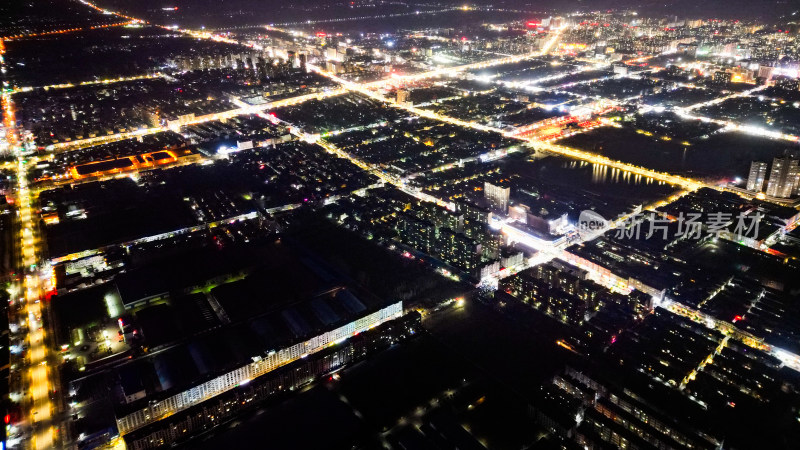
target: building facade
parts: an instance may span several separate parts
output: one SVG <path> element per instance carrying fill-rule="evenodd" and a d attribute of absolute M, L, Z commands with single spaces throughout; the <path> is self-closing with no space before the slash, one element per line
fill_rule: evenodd
<path fill-rule="evenodd" d="M 145 407 L 121 417 L 117 417 L 117 427 L 121 436 L 217 396 L 287 364 L 312 354 L 385 322 L 401 317 L 403 313 L 402 302 L 396 302 L 370 314 L 332 330 L 277 351 L 271 351 L 262 356 L 254 356 L 252 362 L 229 372 L 164 399 L 150 401 Z"/>
<path fill-rule="evenodd" d="M 773 161 L 767 186 L 766 195 L 779 198 L 788 198 L 795 194 L 798 183 L 798 177 L 800 174 L 800 169 L 798 166 L 798 160 L 790 157 L 776 157 Z"/>
<path fill-rule="evenodd" d="M 492 209 L 501 211 L 505 214 L 507 212 L 508 208 L 510 193 L 510 187 L 502 187 L 485 181 L 484 186 L 484 194 Z"/>
<path fill-rule="evenodd" d="M 767 162 L 752 161 L 746 187 L 747 190 L 755 192 L 760 192 L 763 190 L 766 177 L 767 167 Z"/>

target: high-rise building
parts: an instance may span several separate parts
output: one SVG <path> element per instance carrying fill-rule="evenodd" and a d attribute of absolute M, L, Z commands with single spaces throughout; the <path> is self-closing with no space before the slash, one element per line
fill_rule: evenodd
<path fill-rule="evenodd" d="M 326 50 L 326 59 L 331 60 L 338 60 L 338 55 L 337 48 L 333 46 L 329 46 Z"/>
<path fill-rule="evenodd" d="M 407 105 L 409 101 L 410 94 L 408 90 L 404 89 L 398 89 L 396 93 L 396 100 L 399 104 L 403 105 Z"/>
<path fill-rule="evenodd" d="M 724 71 L 718 71 L 714 73 L 713 77 L 713 81 L 719 84 L 726 84 L 731 83 L 732 79 L 732 73 Z"/>
<path fill-rule="evenodd" d="M 757 192 L 761 192 L 763 189 L 766 176 L 767 166 L 767 162 L 756 161 L 752 161 L 746 187 L 747 190 Z"/>
<path fill-rule="evenodd" d="M 443 228 L 438 231 L 438 235 L 434 247 L 434 255 L 452 265 L 472 273 L 478 268 L 481 260 L 481 246 L 478 242 L 448 228 Z"/>
<path fill-rule="evenodd" d="M 786 198 L 790 197 L 795 193 L 798 183 L 798 175 L 800 175 L 800 169 L 798 166 L 798 160 L 787 156 L 782 157 L 776 157 L 773 161 L 767 186 L 766 195 L 781 198 Z"/>
<path fill-rule="evenodd" d="M 422 252 L 429 252 L 433 246 L 436 236 L 436 227 L 429 221 L 420 219 L 410 214 L 403 213 L 399 216 L 397 224 L 397 229 L 401 239 L 404 243 Z"/>
<path fill-rule="evenodd" d="M 488 182 L 484 182 L 484 192 L 485 198 L 489 201 L 491 208 L 506 213 L 508 209 L 510 191 L 509 187 L 498 186 Z"/>
<path fill-rule="evenodd" d="M 770 80 L 774 72 L 775 67 L 761 65 L 758 70 L 758 74 L 757 76 L 764 79 L 768 81 Z"/>

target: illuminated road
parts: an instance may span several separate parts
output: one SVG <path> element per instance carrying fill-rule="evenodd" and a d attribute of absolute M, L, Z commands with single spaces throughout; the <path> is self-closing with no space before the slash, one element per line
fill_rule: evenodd
<path fill-rule="evenodd" d="M 383 102 L 392 102 L 372 90 L 394 84 L 401 84 L 440 76 L 444 73 L 452 74 L 469 70 L 520 61 L 545 54 L 557 41 L 560 35 L 556 33 L 545 45 L 542 50 L 536 53 L 507 57 L 447 68 L 416 74 L 385 79 L 359 85 L 329 73 L 316 66 L 309 64 L 309 69 L 333 79 L 343 85 L 345 89 L 334 89 L 317 93 L 307 94 L 257 105 L 248 105 L 240 104 L 238 108 L 218 113 L 201 116 L 181 124 L 181 126 L 191 125 L 234 117 L 239 115 L 254 114 L 272 109 L 299 104 L 311 100 L 318 100 L 340 95 L 355 90 Z M 58 143 L 47 146 L 48 150 L 63 151 L 148 135 L 170 130 L 177 131 L 176 127 L 171 127 L 162 126 L 142 129 Z M 484 127 L 478 124 L 451 118 L 447 118 L 428 111 L 412 107 L 406 107 L 416 114 L 436 120 L 448 121 L 462 127 L 479 128 L 485 131 L 499 131 L 491 127 Z M 203 38 L 215 38 L 209 33 L 200 33 Z"/>
<path fill-rule="evenodd" d="M 402 77 L 374 82 L 361 85 L 344 79 L 321 69 L 309 63 L 308 68 L 341 84 L 346 91 L 354 91 L 382 102 L 387 102 L 396 107 L 401 108 L 423 117 L 450 123 L 463 127 L 474 128 L 484 131 L 499 131 L 496 129 L 475 123 L 439 115 L 433 112 L 401 104 L 386 98 L 373 90 L 375 88 L 398 82 L 404 83 L 412 79 L 416 81 L 421 79 L 439 76 L 443 73 L 450 73 L 518 61 L 547 53 L 551 47 L 555 44 L 560 36 L 560 32 L 555 34 L 543 47 L 538 53 L 508 57 L 445 69 L 438 69 L 433 71 Z M 355 165 L 374 175 L 384 182 L 390 184 L 407 193 L 421 200 L 432 202 L 450 209 L 454 209 L 454 204 L 435 197 L 406 185 L 405 181 L 394 176 L 386 173 L 376 166 L 371 165 L 342 150 L 330 143 L 323 140 L 316 142 L 330 152 L 350 161 Z"/>
<path fill-rule="evenodd" d="M 552 47 L 556 44 L 560 37 L 563 29 L 558 29 L 549 40 L 545 42 L 541 49 L 535 52 L 498 58 L 485 61 L 450 67 L 445 67 L 421 73 L 405 75 L 394 75 L 388 78 L 360 85 L 360 89 L 374 89 L 394 85 L 398 85 L 430 78 L 434 78 L 446 75 L 449 76 L 458 73 L 471 70 L 480 69 L 506 64 L 514 63 L 542 56 L 548 53 Z M 337 81 L 343 79 L 336 77 Z M 325 71 L 316 70 L 321 73 Z"/>
<path fill-rule="evenodd" d="M 309 64 L 309 68 L 334 79 L 344 85 L 346 89 L 337 89 L 318 93 L 308 94 L 258 105 L 242 105 L 238 108 L 218 113 L 202 116 L 180 124 L 178 127 L 158 127 L 146 128 L 125 132 L 87 138 L 53 144 L 47 147 L 48 150 L 65 151 L 163 132 L 171 129 L 176 132 L 180 126 L 191 125 L 211 121 L 230 118 L 239 115 L 254 114 L 268 110 L 297 104 L 314 99 L 321 99 L 343 94 L 350 90 L 356 85 Z M 543 46 L 541 50 L 533 53 L 506 57 L 448 68 L 442 68 L 417 74 L 391 77 L 362 85 L 357 90 L 362 91 L 384 87 L 395 84 L 401 84 L 465 71 L 521 61 L 546 54 L 553 47 L 560 37 L 562 30 L 558 30 Z M 199 39 L 206 39 L 251 47 L 235 40 L 206 31 L 199 31 L 169 27 L 164 27 L 184 33 Z M 145 21 L 127 16 L 110 10 L 105 9 L 85 0 L 78 0 L 83 4 L 106 14 L 112 14 L 139 23 L 146 23 Z M 381 96 L 377 96 L 382 101 L 388 101 Z M 371 97 L 375 98 L 376 93 L 369 93 Z M 460 126 L 467 126 L 466 121 Z"/>
<path fill-rule="evenodd" d="M 701 116 L 693 113 L 692 111 L 705 107 L 720 104 L 731 99 L 748 97 L 767 88 L 767 85 L 762 85 L 741 92 L 733 93 L 727 96 L 717 97 L 707 101 L 698 103 L 685 107 L 677 107 L 673 108 L 674 112 L 683 118 L 717 124 L 731 130 L 739 131 L 746 134 L 774 139 L 785 140 L 793 142 L 800 140 L 798 136 L 784 133 L 762 127 L 744 124 L 733 121 L 717 119 Z M 643 112 L 654 108 L 642 108 Z"/>
<path fill-rule="evenodd" d="M 517 81 L 495 80 L 495 76 L 479 77 L 474 78 L 480 80 L 491 79 L 492 82 L 502 86 L 514 89 L 525 89 L 533 92 L 548 91 L 558 91 L 563 85 L 544 87 L 536 86 L 540 83 L 562 79 L 567 77 L 589 71 L 598 70 L 598 68 L 607 66 L 607 64 L 599 64 L 594 61 L 592 65 L 583 66 L 577 69 L 570 71 L 566 71 L 555 74 L 522 81 Z M 557 66 L 561 63 L 551 62 L 551 66 Z M 573 95 L 578 96 L 576 93 L 570 93 Z M 571 83 L 565 83 L 566 86 Z"/>
<path fill-rule="evenodd" d="M 498 133 L 510 138 L 522 140 L 535 149 L 542 150 L 593 163 L 603 165 L 637 175 L 678 186 L 688 191 L 692 191 L 708 185 L 699 181 L 618 161 L 596 154 L 523 136 L 474 122 L 445 116 L 416 107 L 400 104 L 377 93 L 375 89 L 472 70 L 516 62 L 547 54 L 558 41 L 563 29 L 559 29 L 537 52 L 500 58 L 458 66 L 442 68 L 417 74 L 399 75 L 369 83 L 356 84 L 309 64 L 308 68 L 340 83 L 345 88 L 318 94 L 310 94 L 255 106 L 243 105 L 237 109 L 201 117 L 181 125 L 188 125 L 227 118 L 243 114 L 252 114 L 284 106 L 289 106 L 313 99 L 319 99 L 341 94 L 347 91 L 355 91 L 382 102 L 386 102 L 417 115 L 463 127 Z M 94 144 L 165 131 L 168 127 L 159 127 L 108 136 L 103 136 L 65 143 L 55 144 L 55 149 Z M 403 182 L 326 143 L 321 143 L 326 149 L 350 160 L 360 167 L 376 175 L 382 180 L 405 190 L 410 190 Z M 750 95 L 765 87 L 757 87 L 752 89 L 683 108 L 679 113 L 686 115 L 693 109 L 720 103 L 728 99 Z M 243 45 L 237 41 L 205 31 L 201 32 L 179 29 L 178 31 L 203 39 L 209 39 Z M 132 20 L 136 19 L 103 9 L 83 0 L 79 0 L 91 7 L 109 14 L 114 14 Z M 625 61 L 626 64 L 639 63 L 653 57 L 649 55 Z M 727 122 L 727 126 L 749 132 L 757 131 L 744 126 Z M 449 204 L 433 197 L 434 202 Z M 788 136 L 788 140 L 796 140 L 795 136 Z M 423 193 L 413 192 L 419 198 Z"/>
<path fill-rule="evenodd" d="M 361 16 L 341 18 L 323 19 L 275 23 L 268 25 L 272 27 L 321 24 L 328 23 L 335 23 L 353 21 L 364 20 L 381 19 L 408 16 L 434 14 L 464 9 L 459 7 L 457 8 L 450 8 L 399 13 L 365 16 Z M 251 29 L 259 26 L 244 25 L 244 26 L 218 28 L 215 30 L 220 31 L 239 29 Z"/>
<path fill-rule="evenodd" d="M 768 87 L 767 85 L 763 85 L 751 89 L 740 92 L 730 94 L 730 95 L 719 97 L 703 102 L 691 105 L 687 107 L 681 108 L 676 108 L 676 110 L 680 110 L 686 112 L 703 107 L 719 104 L 727 100 L 736 98 L 745 97 L 749 96 Z"/>
<path fill-rule="evenodd" d="M 369 83 L 357 84 L 341 78 L 312 65 L 309 68 L 340 83 L 346 90 L 357 92 L 379 101 L 386 102 L 419 116 L 477 130 L 499 133 L 511 138 L 522 140 L 535 149 L 548 151 L 581 160 L 614 168 L 681 187 L 687 191 L 693 191 L 705 186 L 717 188 L 696 180 L 629 164 L 585 151 L 514 135 L 495 128 L 473 122 L 440 115 L 433 112 L 398 103 L 374 91 L 379 88 L 396 85 L 477 69 L 516 62 L 546 54 L 557 41 L 560 35 L 559 30 L 543 47 L 539 52 L 502 58 L 403 76 L 395 76 Z M 323 141 L 319 143 L 327 150 L 351 161 L 358 166 L 375 175 L 382 180 L 414 195 L 449 207 L 449 203 L 422 193 L 409 189 L 403 181 L 384 172 Z M 691 115 L 691 110 L 720 103 L 728 99 L 751 95 L 765 87 L 756 88 L 722 97 L 680 109 L 678 113 L 687 117 L 712 120 Z M 800 369 L 800 357 L 780 349 L 773 352 L 782 356 L 781 360 L 796 369 Z M 726 126 L 746 132 L 771 136 L 762 130 L 725 121 Z M 224 41 L 234 43 L 238 42 L 208 33 L 200 33 L 187 30 L 181 30 L 197 37 Z M 653 57 L 649 55 L 625 61 L 626 64 L 637 64 Z M 559 249 L 553 248 L 553 252 L 547 250 L 541 259 L 546 260 L 552 257 Z M 262 109 L 252 110 L 257 112 L 280 106 L 276 104 L 264 104 Z M 796 141 L 796 136 L 775 135 L 775 137 Z"/>
<path fill-rule="evenodd" d="M 476 123 L 445 116 L 426 110 L 398 103 L 373 91 L 370 85 L 358 85 L 312 66 L 313 70 L 338 82 L 347 89 L 380 101 L 389 103 L 396 107 L 420 116 L 468 128 L 499 133 L 511 138 L 524 140 L 535 149 L 548 151 L 581 160 L 603 165 L 681 187 L 685 190 L 678 196 L 705 186 L 718 188 L 699 181 L 622 162 L 613 160 L 603 156 L 559 145 L 537 141 L 533 139 L 519 137 L 499 129 Z M 566 240 L 555 243 L 546 243 L 529 235 L 506 223 L 500 223 L 500 228 L 513 239 L 541 252 L 535 259 L 527 262 L 527 266 L 544 262 L 561 256 L 563 248 L 567 245 Z M 788 367 L 800 371 L 800 356 L 779 348 L 772 348 L 751 337 L 745 336 L 740 333 L 737 336 L 739 340 L 755 348 L 761 348 L 780 359 Z M 672 308 L 683 311 L 687 315 L 702 314 L 676 302 L 671 302 Z M 341 151 L 340 156 L 346 157 L 361 167 L 374 173 L 375 169 Z M 728 322 L 708 318 L 716 327 L 733 327 Z M 401 180 L 383 177 L 387 181 L 401 188 L 406 188 Z M 672 197 L 656 203 L 664 204 L 675 199 Z M 321 143 L 332 151 L 337 151 L 329 144 Z M 448 203 L 440 199 L 426 199 L 440 203 Z M 621 218 L 612 225 L 617 226 L 626 218 Z"/>
<path fill-rule="evenodd" d="M 32 38 L 56 35 L 82 31 L 129 25 L 140 22 L 136 20 L 127 20 L 129 21 L 110 24 L 99 25 L 83 27 L 77 27 L 34 33 L 26 33 L 2 37 L 0 39 L 7 41 L 11 41 L 26 38 Z"/>
<path fill-rule="evenodd" d="M 398 103 L 371 90 L 375 83 L 360 85 L 341 78 L 312 66 L 313 70 L 338 82 L 347 89 L 390 104 L 420 116 L 459 126 L 485 131 L 493 131 L 509 137 L 526 141 L 534 148 L 564 155 L 573 158 L 607 166 L 681 187 L 687 192 L 695 190 L 708 185 L 699 181 L 622 162 L 613 160 L 603 156 L 567 147 L 519 137 L 501 130 L 477 123 L 440 115 L 433 112 Z M 545 243 L 505 223 L 501 223 L 500 228 L 514 239 L 538 250 L 540 254 L 534 260 L 528 261 L 526 265 L 538 264 L 560 256 L 563 249 L 567 244 L 566 240 L 552 244 Z M 762 348 L 780 359 L 786 366 L 800 371 L 800 356 L 782 349 L 769 347 L 762 343 L 757 345 L 758 341 L 738 334 L 739 340 L 756 348 Z M 361 167 L 373 173 L 375 169 L 339 150 L 341 156 L 349 159 Z M 675 302 L 671 302 L 672 308 L 682 310 L 688 315 L 700 313 Z M 403 181 L 384 176 L 381 178 L 404 189 Z M 733 326 L 726 322 L 708 318 L 718 327 Z M 323 141 L 322 145 L 334 152 L 338 150 Z M 438 203 L 447 203 L 439 199 L 433 199 Z M 667 199 L 658 203 L 664 203 L 672 199 Z M 615 226 L 621 221 L 617 220 Z"/>
<path fill-rule="evenodd" d="M 371 165 L 363 161 L 325 141 L 316 142 L 331 153 L 335 154 L 340 157 L 347 159 L 355 165 L 375 176 L 385 183 L 389 184 L 410 195 L 423 201 L 435 203 L 440 206 L 453 210 L 456 208 L 453 203 L 437 198 L 418 189 L 407 186 L 403 180 L 386 173 L 376 166 Z"/>
<path fill-rule="evenodd" d="M 100 7 L 88 1 L 84 0 L 77 0 L 81 3 L 95 10 L 104 14 L 108 14 L 113 15 L 127 19 L 133 21 L 140 23 L 147 23 L 140 19 L 135 18 L 116 12 L 106 9 Z"/>
<path fill-rule="evenodd" d="M 725 347 L 730 337 L 750 347 L 761 350 L 777 358 L 787 367 L 800 372 L 800 356 L 787 350 L 767 344 L 763 340 L 737 328 L 730 322 L 721 320 L 678 302 L 667 298 L 661 302 L 660 306 L 674 313 L 722 332 L 725 337 L 715 351 L 708 357 L 712 359 Z M 522 230 L 513 226 L 511 222 L 505 221 L 499 218 L 493 217 L 492 226 L 500 229 L 510 240 L 521 243 L 538 251 L 530 260 L 526 262 L 526 267 L 531 267 L 558 258 L 570 264 L 574 263 L 566 258 L 564 250 L 570 244 L 586 241 L 581 239 L 568 243 L 566 239 L 552 242 L 545 241 Z M 622 289 L 616 283 L 615 277 L 609 277 L 594 272 L 592 268 L 581 267 L 589 272 L 590 278 L 612 290 L 629 290 L 629 287 Z M 688 192 L 684 191 L 645 207 L 643 210 L 652 210 L 663 205 L 674 201 Z M 513 271 L 496 275 L 490 279 L 481 281 L 483 286 L 496 287 L 497 279 L 512 275 Z M 630 214 L 613 221 L 604 231 L 617 227 L 631 216 Z M 704 362 L 684 379 L 683 387 L 692 379 L 692 375 L 701 369 L 710 360 Z M 598 233 L 588 238 L 592 239 L 604 233 Z"/>
<path fill-rule="evenodd" d="M 19 209 L 19 223 L 22 230 L 20 245 L 25 273 L 22 290 L 26 303 L 27 325 L 27 338 L 29 349 L 28 392 L 31 402 L 29 418 L 34 425 L 34 434 L 32 438 L 32 447 L 38 449 L 46 449 L 54 447 L 54 429 L 50 422 L 54 406 L 50 398 L 51 387 L 48 374 L 47 351 L 45 344 L 45 332 L 42 322 L 43 309 L 41 301 L 43 292 L 50 289 L 50 279 L 44 280 L 38 266 L 37 247 L 35 232 L 36 222 L 33 215 L 31 193 L 27 183 L 28 168 L 31 163 L 20 156 L 18 162 L 18 192 L 17 201 Z"/>
<path fill-rule="evenodd" d="M 347 89 L 357 92 L 379 101 L 386 102 L 416 115 L 462 127 L 501 134 L 509 138 L 520 140 L 527 143 L 536 150 L 542 150 L 597 164 L 601 164 L 627 172 L 678 186 L 688 190 L 695 190 L 707 185 L 699 181 L 680 176 L 653 170 L 620 161 L 613 160 L 604 156 L 560 145 L 538 141 L 533 138 L 522 137 L 503 130 L 478 123 L 441 115 L 435 112 L 399 103 L 376 92 L 367 87 L 346 80 L 322 70 L 315 66 L 309 65 L 309 68 L 338 82 Z"/>
<path fill-rule="evenodd" d="M 347 90 L 341 89 L 331 89 L 326 91 L 302 95 L 257 105 L 243 105 L 234 109 L 202 116 L 186 121 L 174 126 L 164 126 L 145 128 L 127 132 L 98 136 L 53 144 L 47 147 L 47 150 L 53 150 L 57 152 L 97 145 L 158 133 L 170 130 L 178 132 L 181 127 L 212 121 L 227 119 L 241 115 L 255 114 L 272 109 L 299 104 L 311 100 L 319 100 L 344 94 Z"/>
<path fill-rule="evenodd" d="M 597 164 L 601 164 L 627 172 L 660 181 L 677 186 L 690 191 L 696 190 L 702 187 L 709 187 L 716 188 L 716 186 L 706 184 L 700 181 L 680 176 L 645 168 L 620 161 L 613 160 L 607 157 L 560 145 L 549 143 L 539 142 L 531 139 L 527 141 L 535 148 L 548 151 L 581 160 Z"/>
<path fill-rule="evenodd" d="M 150 79 L 167 78 L 163 73 L 154 73 L 152 74 L 147 74 L 127 77 L 109 78 L 97 80 L 90 80 L 77 83 L 66 83 L 43 86 L 38 86 L 16 87 L 8 93 L 13 94 L 24 92 L 27 92 L 40 89 L 44 90 L 55 89 L 61 89 L 88 86 L 97 85 L 107 85 L 116 83 Z"/>
<path fill-rule="evenodd" d="M 537 52 L 500 58 L 458 66 L 442 68 L 422 73 L 406 75 L 395 75 L 389 78 L 362 84 L 357 84 L 327 72 L 316 66 L 308 64 L 309 68 L 340 83 L 347 90 L 359 92 L 377 100 L 391 103 L 395 106 L 424 117 L 478 130 L 497 132 L 511 138 L 523 140 L 536 149 L 548 151 L 573 158 L 607 166 L 681 187 L 688 190 L 694 190 L 707 185 L 699 181 L 622 162 L 581 150 L 544 142 L 531 138 L 519 136 L 473 122 L 448 117 L 410 106 L 402 105 L 371 90 L 477 69 L 517 62 L 547 54 L 558 41 L 564 28 L 556 31 L 550 39 Z M 199 123 L 232 117 L 237 115 L 258 113 L 269 109 L 296 104 L 315 98 L 323 98 L 342 94 L 343 90 L 330 92 L 326 94 L 310 94 L 256 106 L 248 106 L 233 110 L 201 117 L 187 124 Z M 165 131 L 167 127 L 159 127 L 108 136 L 103 136 L 65 143 L 55 144 L 54 149 L 79 147 L 90 144 L 108 142 Z M 760 86 L 749 90 L 710 100 L 681 109 L 677 113 L 689 116 L 691 110 L 723 102 L 728 99 L 751 95 L 766 87 Z M 725 121 L 725 126 L 748 133 L 797 141 L 797 137 Z M 237 41 L 205 31 L 201 32 L 183 29 L 177 30 L 201 39 L 208 39 L 240 45 L 248 46 Z M 100 8 L 84 0 L 79 0 L 91 7 L 108 14 L 112 14 L 132 20 L 139 20 L 121 14 Z M 653 57 L 650 55 L 625 61 L 626 64 L 642 62 Z"/>
<path fill-rule="evenodd" d="M 363 84 L 352 83 L 309 64 L 310 68 L 340 83 L 344 87 L 319 93 L 308 94 L 258 105 L 240 104 L 238 108 L 199 117 L 172 127 L 157 127 L 55 144 L 53 150 L 64 151 L 81 146 L 94 145 L 171 130 L 177 131 L 184 126 L 249 114 L 258 114 L 268 110 L 336 96 L 352 91 L 405 110 L 415 115 L 467 128 L 496 133 L 524 142 L 532 148 L 606 166 L 678 186 L 690 192 L 707 185 L 700 181 L 636 166 L 585 151 L 540 141 L 534 138 L 517 136 L 499 129 L 473 122 L 445 116 L 416 107 L 401 104 L 380 94 L 377 90 L 385 87 L 526 60 L 545 54 L 556 44 L 560 35 L 559 31 L 553 35 L 538 52 L 507 57 L 391 78 Z M 33 199 L 27 180 L 28 169 L 32 164 L 19 157 L 17 171 L 19 183 L 17 200 L 21 233 L 19 244 L 24 265 L 27 269 L 23 281 L 23 288 L 28 326 L 27 333 L 29 365 L 23 377 L 30 400 L 26 415 L 34 425 L 34 434 L 31 439 L 31 447 L 39 449 L 54 448 L 56 438 L 51 419 L 55 409 L 50 397 L 52 391 L 45 342 L 46 335 L 41 320 L 43 310 L 40 301 L 44 292 L 51 288 L 49 276 L 36 267 L 40 258 L 34 214 L 32 207 Z M 405 181 L 369 164 L 323 140 L 317 143 L 328 151 L 346 159 L 384 182 L 420 199 L 452 209 L 452 204 L 407 186 Z M 500 229 L 539 251 L 525 266 L 531 266 L 559 257 L 567 244 L 565 240 L 550 246 L 534 241 L 509 224 L 501 223 Z M 779 358 L 789 367 L 800 371 L 800 357 L 784 350 L 759 344 L 757 340 L 737 335 L 739 339 L 751 346 L 764 349 Z M 710 319 L 698 312 L 673 302 L 666 306 L 684 315 L 700 319 L 718 328 L 733 327 L 726 322 Z M 237 41 L 205 32 L 177 30 L 195 37 L 243 45 Z M 7 124 L 13 124 L 13 107 L 10 94 L 3 94 L 3 103 Z M 19 141 L 15 126 L 10 126 L 6 139 L 9 144 L 16 145 Z M 714 100 L 720 101 L 756 92 L 759 88 Z M 679 111 L 689 117 L 692 110 L 707 105 L 699 104 Z M 103 12 L 107 11 L 83 0 L 86 5 Z M 61 85 L 52 88 L 69 87 L 74 85 Z M 116 13 L 112 13 L 133 20 L 138 20 Z"/>
<path fill-rule="evenodd" d="M 505 64 L 518 62 L 547 54 L 558 41 L 564 28 L 556 31 L 553 35 L 543 46 L 541 50 L 527 54 L 515 55 L 452 67 L 444 67 L 430 71 L 406 75 L 393 74 L 391 77 L 359 85 L 363 89 L 375 89 L 396 86 L 426 79 Z M 789 135 L 779 132 L 728 121 L 717 120 L 693 115 L 689 113 L 695 109 L 721 103 L 728 99 L 748 96 L 766 88 L 766 86 L 759 86 L 751 89 L 682 108 L 675 109 L 678 114 L 688 118 L 697 119 L 720 124 L 728 128 L 749 134 L 798 142 L 798 136 Z M 108 142 L 164 131 L 158 128 L 150 129 L 93 138 L 84 140 L 58 144 L 57 147 L 63 146 L 67 147 L 87 145 L 96 142 Z M 174 27 L 162 27 L 183 33 L 199 39 L 206 39 L 249 47 L 259 47 L 206 31 L 199 31 Z M 147 23 L 145 21 L 103 8 L 85 0 L 78 0 L 82 3 L 105 14 L 111 14 L 138 23 Z M 645 55 L 624 61 L 625 64 L 639 64 L 658 55 Z M 248 113 L 238 110 L 233 110 L 226 113 L 220 113 L 220 118 L 225 118 Z M 255 113 L 271 108 L 286 106 L 276 103 L 272 105 L 266 104 L 266 108 L 254 109 Z M 320 21 L 341 21 L 354 19 L 333 19 Z M 564 147 L 551 149 L 557 153 L 561 152 Z M 214 118 L 198 119 L 197 124 Z M 301 24 L 316 23 L 313 21 L 295 22 Z M 464 6 L 456 9 L 471 10 L 471 7 Z M 441 12 L 442 11 L 425 11 L 417 14 Z M 342 78 L 335 77 L 341 84 L 346 83 Z M 324 75 L 330 75 L 321 70 L 316 70 Z M 592 68 L 585 68 L 577 71 L 589 70 Z M 591 83 L 597 80 L 589 80 L 585 83 Z M 536 90 L 535 86 L 526 88 Z M 619 168 L 616 162 L 613 167 Z M 652 177 L 659 179 L 660 175 Z M 564 75 L 558 74 L 556 78 Z"/>
<path fill-rule="evenodd" d="M 763 340 L 737 328 L 729 322 L 717 319 L 702 312 L 677 302 L 668 299 L 663 302 L 661 306 L 676 314 L 715 329 L 741 342 L 750 347 L 761 350 L 777 358 L 787 367 L 800 372 L 800 356 L 784 349 L 766 344 Z"/>
<path fill-rule="evenodd" d="M 697 120 L 708 123 L 713 123 L 721 126 L 730 131 L 738 131 L 749 135 L 769 138 L 779 140 L 784 140 L 797 143 L 800 139 L 797 135 L 791 135 L 779 131 L 766 129 L 758 126 L 743 124 L 728 120 L 716 119 L 692 114 L 689 109 L 682 109 L 676 108 L 675 111 L 677 115 L 686 119 Z"/>
<path fill-rule="evenodd" d="M 28 185 L 28 169 L 33 162 L 28 160 L 20 152 L 20 140 L 14 119 L 15 114 L 13 101 L 10 94 L 3 92 L 2 99 L 7 133 L 1 141 L 17 154 L 17 162 L 9 167 L 16 170 L 17 183 L 16 203 L 20 233 L 18 243 L 23 266 L 21 272 L 23 276 L 21 289 L 27 326 L 25 340 L 28 346 L 27 365 L 22 367 L 21 382 L 23 391 L 28 391 L 22 404 L 24 416 L 33 427 L 33 434 L 30 438 L 31 449 L 50 449 L 54 447 L 55 434 L 51 421 L 53 406 L 50 396 L 51 388 L 45 341 L 46 336 L 42 321 L 43 310 L 41 301 L 43 292 L 52 288 L 50 275 L 42 271 L 38 265 L 37 243 L 37 223 L 32 206 L 31 192 Z M 5 61 L 0 58 L 0 68 L 5 72 Z M 43 272 L 46 276 L 46 280 L 41 279 Z M 0 46 L 0 57 L 4 49 Z"/>
<path fill-rule="evenodd" d="M 525 142 L 534 149 L 546 151 L 597 164 L 601 164 L 613 168 L 677 186 L 690 191 L 696 190 L 707 185 L 699 181 L 680 176 L 658 171 L 611 159 L 604 156 L 560 145 L 540 141 L 533 138 L 518 136 L 513 131 L 509 132 L 472 121 L 468 121 L 442 115 L 432 111 L 399 103 L 378 93 L 373 89 L 392 83 L 414 81 L 439 75 L 512 62 L 546 54 L 556 43 L 560 36 L 560 32 L 555 34 L 543 47 L 540 51 L 533 54 L 521 55 L 508 58 L 503 58 L 446 69 L 440 69 L 419 74 L 362 84 L 355 83 L 330 73 L 316 66 L 308 64 L 308 68 L 341 84 L 345 89 L 359 93 L 379 101 L 387 103 L 416 115 L 462 127 L 501 134 L 509 138 L 520 140 Z"/>

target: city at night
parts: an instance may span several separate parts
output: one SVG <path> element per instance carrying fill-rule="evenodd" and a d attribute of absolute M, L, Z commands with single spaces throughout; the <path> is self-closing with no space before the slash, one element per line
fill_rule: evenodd
<path fill-rule="evenodd" d="M 796 0 L 549 0 L 453 1 L 355 0 L 9 0 L 0 4 L 0 361 L 3 418 L 0 449 L 533 450 L 797 450 L 800 446 L 800 7 Z"/>

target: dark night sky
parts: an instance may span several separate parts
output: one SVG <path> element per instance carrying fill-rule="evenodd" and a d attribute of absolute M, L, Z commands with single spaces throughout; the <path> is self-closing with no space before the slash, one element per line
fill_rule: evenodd
<path fill-rule="evenodd" d="M 99 5 L 162 24 L 178 24 L 189 27 L 221 27 L 325 19 L 337 17 L 370 16 L 386 13 L 437 9 L 446 5 L 481 4 L 526 11 L 539 16 L 579 11 L 594 11 L 608 9 L 633 9 L 642 16 L 659 17 L 676 16 L 680 19 L 715 18 L 759 19 L 780 26 L 792 21 L 800 21 L 800 0 L 398 0 L 373 1 L 369 0 L 353 0 L 356 8 L 350 8 L 351 0 L 94 0 Z M 73 0 L 2 0 L 0 4 L 0 29 L 34 24 L 40 19 L 46 24 L 73 17 L 74 10 L 86 8 Z M 164 11 L 166 7 L 178 7 L 179 11 Z"/>
<path fill-rule="evenodd" d="M 497 6 L 505 6 L 534 11 L 554 9 L 566 12 L 578 10 L 586 11 L 611 8 L 632 8 L 643 14 L 660 16 L 669 14 L 681 17 L 700 18 L 718 17 L 723 18 L 740 18 L 757 17 L 774 19 L 800 9 L 800 0 L 542 0 L 538 1 L 524 0 L 506 0 L 502 1 L 480 0 L 442 0 L 436 1 L 422 0 L 408 2 L 429 5 L 436 3 L 467 4 L 489 4 Z M 123 5 L 140 10 L 144 8 L 155 10 L 165 6 L 180 6 L 197 11 L 244 10 L 257 11 L 261 14 L 274 14 L 285 8 L 320 5 L 343 5 L 350 2 L 341 0 L 156 0 L 97 0 L 100 5 L 112 4 Z M 796 16 L 800 21 L 800 11 Z M 363 0 L 355 3 L 366 3 Z"/>

